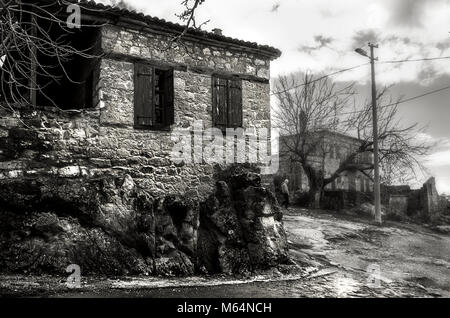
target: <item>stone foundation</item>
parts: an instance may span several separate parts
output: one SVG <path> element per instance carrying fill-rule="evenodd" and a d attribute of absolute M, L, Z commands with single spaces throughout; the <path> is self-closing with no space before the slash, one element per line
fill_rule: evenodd
<path fill-rule="evenodd" d="M 63 273 L 68 265 L 75 264 L 80 266 L 84 274 L 129 275 L 145 274 L 149 275 L 182 276 L 197 273 L 242 273 L 271 267 L 287 261 L 287 242 L 280 211 L 274 196 L 261 186 L 258 173 L 236 166 L 231 172 L 215 173 L 218 180 L 216 190 L 205 202 L 194 196 L 167 195 L 161 198 L 137 186 L 130 174 L 123 177 L 104 177 L 96 179 L 64 178 L 1 180 L 0 197 L 0 239 L 1 267 L 3 272 L 26 273 Z"/>

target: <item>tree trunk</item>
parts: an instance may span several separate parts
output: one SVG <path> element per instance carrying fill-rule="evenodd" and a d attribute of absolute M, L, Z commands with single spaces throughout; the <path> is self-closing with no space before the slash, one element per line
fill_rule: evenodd
<path fill-rule="evenodd" d="M 321 189 L 317 188 L 311 188 L 309 192 L 310 202 L 310 207 L 316 209 L 320 209 L 321 196 L 322 192 Z"/>
<path fill-rule="evenodd" d="M 308 178 L 309 188 L 309 204 L 311 208 L 318 209 L 320 208 L 321 197 L 322 191 L 323 178 L 320 173 L 316 172 L 312 167 L 306 167 L 304 170 Z"/>

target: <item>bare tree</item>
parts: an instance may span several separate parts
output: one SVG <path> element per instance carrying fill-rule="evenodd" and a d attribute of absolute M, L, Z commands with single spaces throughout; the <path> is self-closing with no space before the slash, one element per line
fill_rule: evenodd
<path fill-rule="evenodd" d="M 15 112 L 15 105 L 36 105 L 36 96 L 41 93 L 49 102 L 54 104 L 52 98 L 44 88 L 53 83 L 58 83 L 65 78 L 74 83 L 76 82 L 67 71 L 66 64 L 77 57 L 87 59 L 91 59 L 97 56 L 92 51 L 93 47 L 77 48 L 70 42 L 70 36 L 76 32 L 76 28 L 97 27 L 93 25 L 81 25 L 74 27 L 67 20 L 69 15 L 66 10 L 74 1 L 38 1 L 16 0 L 0 0 L 0 36 L 1 40 L 0 51 L 1 62 L 0 67 L 1 85 L 0 96 L 3 106 Z M 89 11 L 89 8 L 82 8 Z"/>
<path fill-rule="evenodd" d="M 390 94 L 390 87 L 385 87 L 378 92 L 377 99 L 379 107 L 378 116 L 379 125 L 378 129 L 379 137 L 379 160 L 381 168 L 381 180 L 383 184 L 390 185 L 398 183 L 408 183 L 417 179 L 419 174 L 427 172 L 421 160 L 426 156 L 434 146 L 418 137 L 425 131 L 425 127 L 419 127 L 417 123 L 407 126 L 404 125 L 398 115 L 398 106 L 401 102 L 401 98 L 394 101 Z M 359 151 L 373 152 L 372 106 L 370 102 L 366 101 L 361 110 L 355 105 L 346 122 L 347 129 L 351 130 L 362 142 Z M 373 169 L 371 165 L 368 169 Z"/>
<path fill-rule="evenodd" d="M 280 147 L 284 151 L 280 155 L 288 157 L 291 162 L 299 164 L 308 178 L 310 201 L 317 204 L 325 187 L 341 176 L 346 171 L 359 171 L 370 178 L 373 165 L 358 161 L 360 154 L 373 152 L 372 131 L 372 115 L 370 103 L 365 103 L 362 109 L 358 109 L 358 105 L 355 101 L 355 93 L 352 84 L 339 87 L 328 78 L 315 78 L 310 75 L 304 75 L 301 83 L 296 75 L 282 76 L 275 83 L 275 96 L 277 100 L 277 107 L 274 111 L 274 125 L 281 130 Z M 403 128 L 396 115 L 398 102 L 394 103 L 388 97 L 388 87 L 379 92 L 378 99 L 381 106 L 379 117 L 380 159 L 383 169 L 384 181 L 393 182 L 396 177 L 416 172 L 421 166 L 418 158 L 428 152 L 429 146 L 414 139 L 421 130 L 414 125 Z M 325 175 L 325 160 L 331 151 L 330 142 L 325 136 L 329 133 L 345 133 L 357 137 L 360 141 L 359 146 L 349 150 L 337 169 L 329 175 Z"/>
<path fill-rule="evenodd" d="M 280 146 L 284 151 L 283 156 L 288 156 L 292 162 L 300 164 L 308 178 L 311 201 L 316 195 L 325 185 L 323 169 L 324 159 L 329 149 L 323 141 L 323 131 L 327 130 L 337 132 L 342 126 L 339 114 L 345 110 L 354 94 L 353 85 L 349 85 L 339 88 L 326 78 L 316 79 L 311 75 L 305 74 L 300 82 L 297 75 L 281 76 L 275 84 L 275 94 L 278 104 L 274 116 L 274 126 L 280 129 L 280 134 L 284 138 L 280 138 Z M 324 158 L 318 162 L 317 158 Z"/>
<path fill-rule="evenodd" d="M 184 27 L 183 31 L 179 34 L 173 37 L 167 49 L 170 49 L 175 46 L 180 46 L 185 48 L 186 53 L 190 54 L 184 45 L 182 39 L 190 29 L 199 30 L 210 21 L 208 20 L 198 24 L 196 20 L 196 12 L 198 9 L 206 0 L 184 0 L 180 3 L 185 9 L 179 14 L 175 15 L 184 23 Z"/>

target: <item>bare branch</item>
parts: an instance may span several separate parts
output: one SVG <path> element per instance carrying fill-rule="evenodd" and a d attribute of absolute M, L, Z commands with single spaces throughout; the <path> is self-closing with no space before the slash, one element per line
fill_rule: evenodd
<path fill-rule="evenodd" d="M 331 183 L 347 171 L 359 171 L 368 177 L 373 169 L 373 164 L 358 163 L 360 157 L 373 152 L 372 107 L 371 103 L 365 102 L 362 106 L 354 100 L 355 95 L 352 84 L 339 86 L 326 78 L 319 78 L 315 80 L 312 75 L 305 74 L 301 79 L 302 83 L 299 86 L 299 77 L 294 75 L 281 77 L 274 83 L 277 104 L 274 110 L 274 126 L 279 128 L 281 136 L 280 141 L 281 156 L 288 156 L 291 161 L 300 163 L 310 183 L 310 191 L 321 191 L 326 185 Z M 385 87 L 378 92 L 377 98 L 379 105 L 393 105 L 389 107 L 380 107 L 379 116 L 380 162 L 382 169 L 382 180 L 388 184 L 407 181 L 409 177 L 413 178 L 424 169 L 420 159 L 429 152 L 431 146 L 419 140 L 417 136 L 425 130 L 416 125 L 404 126 L 397 116 L 399 99 L 395 103 L 389 93 L 390 87 Z M 360 145 L 348 150 L 335 171 L 326 171 L 329 175 L 325 176 L 325 160 L 333 145 L 333 140 L 326 136 L 332 136 L 341 133 L 346 133 L 357 137 L 360 141 Z"/>
<path fill-rule="evenodd" d="M 2 0 L 0 4 L 0 55 L 2 62 L 0 69 L 1 82 L 0 97 L 3 107 L 13 111 L 18 106 L 36 106 L 36 102 L 31 96 L 40 95 L 53 106 L 57 107 L 52 97 L 47 95 L 46 88 L 53 83 L 61 84 L 61 80 L 67 80 L 71 83 L 82 84 L 79 80 L 73 79 L 67 69 L 67 65 L 76 58 L 90 60 L 101 56 L 95 51 L 95 44 L 82 48 L 73 45 L 71 38 L 76 32 L 68 27 L 66 8 L 63 4 L 72 4 L 73 2 L 62 1 L 54 2 L 50 1 Z M 80 27 L 98 28 L 100 25 L 91 24 L 87 25 L 80 24 Z M 82 6 L 84 10 L 92 10 Z"/>

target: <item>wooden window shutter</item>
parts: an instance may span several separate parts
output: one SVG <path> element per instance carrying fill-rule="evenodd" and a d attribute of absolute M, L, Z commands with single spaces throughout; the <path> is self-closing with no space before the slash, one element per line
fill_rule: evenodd
<path fill-rule="evenodd" d="M 228 127 L 235 128 L 242 127 L 243 123 L 242 104 L 242 82 L 239 80 L 230 80 L 228 88 L 229 88 L 229 95 L 228 118 Z"/>
<path fill-rule="evenodd" d="M 172 125 L 175 123 L 174 112 L 174 83 L 173 70 L 168 70 L 164 72 L 164 88 L 165 92 L 164 109 L 164 122 L 166 126 Z"/>
<path fill-rule="evenodd" d="M 213 104 L 213 126 L 220 128 L 227 128 L 227 116 L 228 94 L 228 89 L 227 91 L 228 81 L 217 77 L 212 77 Z"/>
<path fill-rule="evenodd" d="M 153 83 L 154 73 L 154 69 L 150 66 L 145 64 L 135 63 L 135 71 L 134 82 L 135 86 L 134 95 L 134 118 L 136 126 L 152 126 L 154 123 L 154 107 L 153 102 L 154 90 Z"/>

